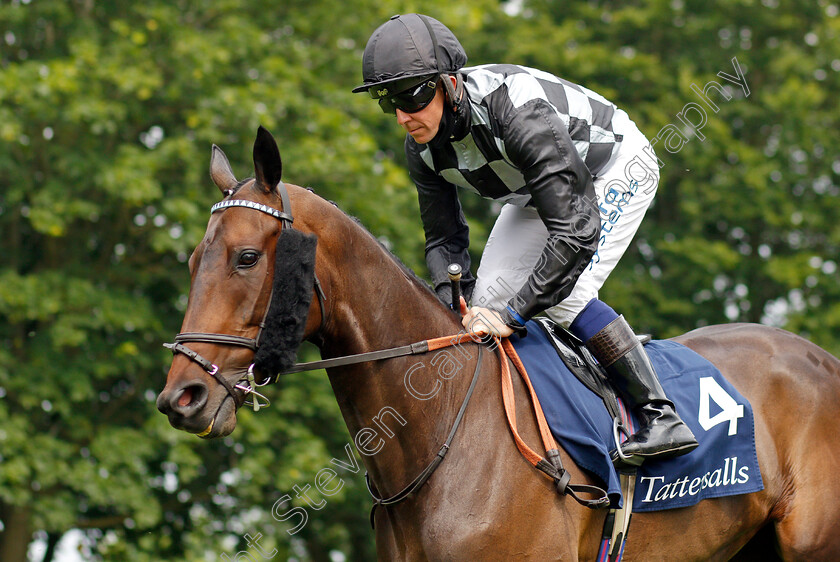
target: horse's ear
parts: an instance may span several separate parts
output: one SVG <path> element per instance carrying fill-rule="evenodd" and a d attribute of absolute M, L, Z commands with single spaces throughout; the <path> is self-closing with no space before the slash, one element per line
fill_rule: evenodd
<path fill-rule="evenodd" d="M 258 187 L 267 193 L 274 189 L 280 183 L 282 167 L 280 155 L 278 147 L 271 133 L 260 125 L 257 135 L 253 151 L 256 183 Z"/>
<path fill-rule="evenodd" d="M 227 158 L 221 149 L 214 144 L 212 145 L 210 165 L 210 175 L 212 180 L 222 192 L 223 194 L 227 195 L 227 192 L 234 189 L 238 183 L 232 171 L 231 167 Z"/>

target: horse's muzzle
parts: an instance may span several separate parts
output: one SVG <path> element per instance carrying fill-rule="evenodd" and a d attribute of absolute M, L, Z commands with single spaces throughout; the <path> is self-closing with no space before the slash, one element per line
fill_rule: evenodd
<path fill-rule="evenodd" d="M 173 389 L 164 389 L 159 395 L 156 402 L 158 410 L 167 416 L 174 427 L 195 433 L 200 432 L 205 429 L 207 422 L 201 414 L 206 406 L 209 392 L 206 383 L 196 379 Z M 203 423 L 203 427 L 196 427 Z"/>
<path fill-rule="evenodd" d="M 236 404 L 233 398 L 228 394 L 212 395 L 205 382 L 196 379 L 173 389 L 165 388 L 159 395 L 156 402 L 157 408 L 168 417 L 170 424 L 175 428 L 195 434 L 203 438 L 212 438 L 224 436 L 230 434 L 236 426 Z"/>

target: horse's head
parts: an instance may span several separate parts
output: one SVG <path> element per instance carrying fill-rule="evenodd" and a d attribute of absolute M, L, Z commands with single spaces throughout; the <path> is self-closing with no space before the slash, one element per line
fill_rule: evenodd
<path fill-rule="evenodd" d="M 314 287 L 315 237 L 291 228 L 292 219 L 289 194 L 281 179 L 281 162 L 278 148 L 271 134 L 261 127 L 254 145 L 255 177 L 241 182 L 237 181 L 223 152 L 213 146 L 210 167 L 211 177 L 226 198 L 215 205 L 204 237 L 190 257 L 191 286 L 188 305 L 180 333 L 173 344 L 167 344 L 175 354 L 164 389 L 157 398 L 158 409 L 168 416 L 172 426 L 206 437 L 224 436 L 232 432 L 236 424 L 236 411 L 261 381 L 293 362 L 297 345 L 317 328 L 309 311 Z M 250 397 L 259 404 L 259 393 Z"/>

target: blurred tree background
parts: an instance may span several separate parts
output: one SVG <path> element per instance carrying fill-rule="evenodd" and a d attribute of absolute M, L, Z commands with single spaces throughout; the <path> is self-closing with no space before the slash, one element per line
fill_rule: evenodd
<path fill-rule="evenodd" d="M 684 144 L 669 152 L 661 139 L 656 150 L 664 165 L 659 195 L 633 246 L 601 294 L 639 328 L 665 338 L 712 322 L 751 321 L 785 327 L 840 355 L 840 286 L 835 258 L 840 240 L 840 165 L 836 101 L 840 86 L 840 8 L 825 0 L 653 0 L 621 1 L 493 0 L 402 2 L 390 0 L 175 1 L 12 0 L 0 4 L 0 560 L 221 560 L 265 557 L 244 536 L 257 537 L 264 554 L 302 561 L 373 560 L 374 552 L 367 516 L 369 502 L 360 473 L 338 470 L 344 485 L 337 495 L 319 499 L 300 533 L 271 514 L 275 501 L 312 481 L 350 441 L 324 373 L 299 374 L 270 391 L 273 406 L 257 415 L 243 411 L 235 434 L 209 443 L 171 428 L 153 404 L 168 369 L 169 354 L 159 346 L 179 329 L 189 283 L 186 260 L 205 229 L 209 207 L 220 195 L 206 175 L 211 142 L 223 147 L 240 177 L 251 174 L 250 152 L 256 128 L 262 123 L 278 137 L 287 181 L 312 187 L 359 219 L 414 270 L 426 275 L 416 197 L 404 167 L 400 128 L 369 99 L 349 92 L 359 82 L 361 53 L 369 34 L 392 14 L 422 11 L 447 23 L 466 47 L 471 63 L 514 62 L 544 69 L 598 91 L 625 109 L 651 139 L 671 123 L 685 136 Z M 676 116 L 699 97 L 692 89 L 734 72 L 733 56 L 746 76 L 749 97 L 737 86 L 728 87 L 729 102 L 712 89 L 709 95 L 719 106 L 696 137 Z M 476 264 L 496 210 L 489 202 L 466 196 Z M 318 351 L 306 346 L 301 354 L 312 360 Z"/>

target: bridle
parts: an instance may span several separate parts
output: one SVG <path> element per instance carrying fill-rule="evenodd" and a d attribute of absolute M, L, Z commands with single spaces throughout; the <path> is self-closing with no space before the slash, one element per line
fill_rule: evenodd
<path fill-rule="evenodd" d="M 269 405 L 269 400 L 256 389 L 277 380 L 267 377 L 258 383 L 254 378 L 254 362 L 246 369 L 237 369 L 220 374 L 218 366 L 185 345 L 185 343 L 204 343 L 244 347 L 256 352 L 259 348 L 273 296 L 273 290 L 264 314 L 258 326 L 258 332 L 255 338 L 215 333 L 193 332 L 184 332 L 176 335 L 173 343 L 164 343 L 163 346 L 171 350 L 175 354 L 182 354 L 202 367 L 204 371 L 225 388 L 238 408 L 244 404 L 252 406 L 255 412 L 261 408 Z M 294 220 L 291 211 L 290 199 L 285 185 L 281 180 L 275 188 L 281 199 L 283 211 L 253 201 L 241 199 L 226 199 L 213 205 L 211 209 L 211 214 L 233 207 L 249 208 L 272 216 L 281 222 L 281 229 L 291 228 Z M 314 290 L 319 303 L 321 318 L 321 329 L 325 325 L 326 297 L 316 274 L 314 278 Z M 232 383 L 223 374 L 230 373 L 242 376 Z M 224 192 L 228 196 L 233 195 L 233 190 L 228 190 Z M 246 399 L 251 395 L 251 401 Z"/>

